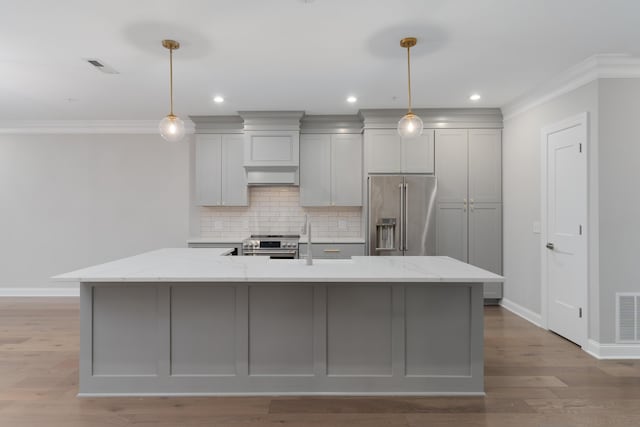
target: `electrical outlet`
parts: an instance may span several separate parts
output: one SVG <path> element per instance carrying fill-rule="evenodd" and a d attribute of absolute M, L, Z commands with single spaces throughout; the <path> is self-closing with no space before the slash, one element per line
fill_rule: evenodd
<path fill-rule="evenodd" d="M 341 230 L 347 230 L 347 221 L 345 220 L 338 220 L 338 229 Z"/>
<path fill-rule="evenodd" d="M 225 230 L 224 229 L 224 221 L 214 221 L 214 230 L 219 231 Z"/>

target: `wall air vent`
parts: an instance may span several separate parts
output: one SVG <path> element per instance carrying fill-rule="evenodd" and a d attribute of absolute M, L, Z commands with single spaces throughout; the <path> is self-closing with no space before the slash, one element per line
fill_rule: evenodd
<path fill-rule="evenodd" d="M 640 293 L 616 293 L 616 341 L 620 343 L 640 343 Z"/>
<path fill-rule="evenodd" d="M 100 71 L 107 74 L 119 74 L 119 72 L 99 59 L 93 58 L 83 58 L 84 62 L 85 61 Z"/>

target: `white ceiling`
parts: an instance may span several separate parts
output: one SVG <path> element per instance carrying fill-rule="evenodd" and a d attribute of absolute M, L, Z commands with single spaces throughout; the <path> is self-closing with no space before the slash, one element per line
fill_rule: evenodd
<path fill-rule="evenodd" d="M 400 37 L 417 36 L 419 45 L 412 49 L 412 80 L 414 107 L 500 107 L 592 54 L 621 53 L 640 55 L 640 0 L 207 0 L 39 0 L 0 0 L 0 35 L 5 42 L 0 51 L 0 116 L 4 120 L 158 119 L 168 113 L 168 52 L 161 45 L 162 38 L 174 38 L 183 45 L 174 55 L 175 113 L 182 116 L 232 114 L 239 110 L 304 110 L 309 114 L 351 114 L 362 108 L 404 108 L 406 104 L 406 51 L 399 46 Z M 102 74 L 81 59 L 98 58 L 120 72 L 114 75 Z M 474 91 L 483 95 L 481 102 L 471 103 L 467 98 Z M 215 94 L 223 94 L 227 101 L 220 106 L 212 102 Z M 352 93 L 358 97 L 356 105 L 347 104 L 344 98 Z"/>

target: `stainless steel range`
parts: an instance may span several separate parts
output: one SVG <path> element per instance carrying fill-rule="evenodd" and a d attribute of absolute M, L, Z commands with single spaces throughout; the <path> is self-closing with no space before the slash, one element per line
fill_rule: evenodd
<path fill-rule="evenodd" d="M 273 259 L 295 259 L 299 257 L 299 235 L 251 235 L 251 237 L 243 241 L 243 255 L 248 256 L 268 256 Z"/>

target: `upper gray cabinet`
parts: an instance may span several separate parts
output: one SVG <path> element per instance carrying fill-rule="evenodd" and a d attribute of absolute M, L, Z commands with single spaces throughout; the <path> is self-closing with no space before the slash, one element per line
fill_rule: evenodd
<path fill-rule="evenodd" d="M 501 131 L 497 129 L 438 129 L 436 133 L 435 155 L 436 159 L 435 172 L 438 178 L 438 203 L 501 203 L 502 199 L 501 170 Z"/>
<path fill-rule="evenodd" d="M 362 206 L 362 138 L 360 134 L 303 134 L 300 138 L 300 202 L 302 206 Z"/>
<path fill-rule="evenodd" d="M 434 173 L 434 129 L 425 129 L 420 137 L 408 139 L 401 138 L 395 129 L 366 129 L 364 135 L 367 173 Z"/>
<path fill-rule="evenodd" d="M 202 134 L 196 135 L 195 152 L 195 170 L 196 204 L 200 206 L 248 206 L 246 175 L 244 167 L 244 139 L 242 134 Z"/>
<path fill-rule="evenodd" d="M 501 131 L 496 129 L 470 129 L 468 138 L 469 140 L 468 146 L 469 196 L 471 203 L 498 203 L 502 202 L 502 184 Z"/>

